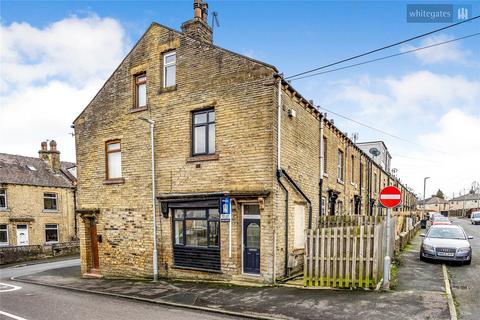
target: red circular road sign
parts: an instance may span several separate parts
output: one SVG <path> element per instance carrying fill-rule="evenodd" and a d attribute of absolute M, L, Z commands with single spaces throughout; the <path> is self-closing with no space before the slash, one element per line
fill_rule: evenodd
<path fill-rule="evenodd" d="M 401 192 L 397 187 L 393 186 L 387 186 L 381 190 L 379 197 L 380 202 L 384 207 L 391 208 L 398 206 L 401 202 Z"/>

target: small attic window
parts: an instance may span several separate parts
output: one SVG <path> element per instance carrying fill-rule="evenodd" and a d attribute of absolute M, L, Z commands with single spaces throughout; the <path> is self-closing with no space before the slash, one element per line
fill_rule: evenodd
<path fill-rule="evenodd" d="M 27 168 L 32 171 L 37 171 L 37 170 L 34 166 L 30 165 L 27 165 Z"/>

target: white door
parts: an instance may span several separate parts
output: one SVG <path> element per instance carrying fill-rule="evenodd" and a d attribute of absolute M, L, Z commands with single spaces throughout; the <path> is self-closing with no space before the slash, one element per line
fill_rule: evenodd
<path fill-rule="evenodd" d="M 28 226 L 24 224 L 20 225 L 17 225 L 16 231 L 17 237 L 17 245 L 27 245 L 29 244 L 28 237 Z"/>

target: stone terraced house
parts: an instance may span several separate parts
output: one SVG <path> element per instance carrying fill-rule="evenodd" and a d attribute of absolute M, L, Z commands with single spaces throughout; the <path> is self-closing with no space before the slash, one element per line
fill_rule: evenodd
<path fill-rule="evenodd" d="M 56 142 L 52 140 L 50 144 L 50 150 L 47 149 L 47 142 L 42 142 L 38 158 L 0 153 L 0 246 L 41 245 L 72 241 L 76 236 L 75 205 L 75 172 L 76 168 L 75 163 L 60 161 L 60 153 L 56 147 Z"/>
<path fill-rule="evenodd" d="M 74 121 L 78 172 L 78 212 L 81 217 L 80 228 L 82 274 L 86 276 L 137 278 L 152 277 L 153 261 L 158 260 L 158 274 L 162 277 L 246 281 L 270 283 L 276 278 L 288 276 L 299 264 L 303 250 L 305 227 L 315 226 L 320 214 L 382 214 L 375 201 L 380 188 L 393 182 L 405 191 L 403 210 L 414 208 L 415 197 L 389 173 L 384 171 L 282 78 L 275 67 L 219 47 L 212 43 L 212 31 L 206 22 L 206 3 L 196 0 L 194 4 L 194 18 L 184 23 L 180 32 L 156 23 L 152 24 L 85 109 Z M 153 239 L 151 142 L 150 125 L 154 133 L 154 191 L 157 237 Z M 158 245 L 156 260 L 153 256 L 154 240 Z"/>

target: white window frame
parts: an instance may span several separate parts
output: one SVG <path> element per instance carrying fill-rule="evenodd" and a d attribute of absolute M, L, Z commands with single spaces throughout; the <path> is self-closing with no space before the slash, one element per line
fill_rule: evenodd
<path fill-rule="evenodd" d="M 50 224 L 45 224 L 45 229 L 44 227 L 45 233 L 45 243 L 59 243 L 60 236 L 59 231 L 59 226 L 58 224 L 50 223 L 52 224 L 48 223 Z M 49 230 L 56 230 L 57 232 L 57 241 L 47 241 L 46 236 L 46 231 Z M 57 227 L 55 228 L 47 228 L 47 225 L 54 225 Z"/>
<path fill-rule="evenodd" d="M 166 71 L 167 67 L 174 65 L 176 66 L 177 59 L 176 56 L 176 51 L 174 51 L 164 54 L 163 59 L 163 86 L 164 88 L 171 87 L 176 85 L 176 67 L 175 70 L 175 79 L 174 84 L 167 86 L 166 81 Z M 166 61 L 169 56 L 175 56 L 175 61 L 173 62 L 167 63 Z"/>
<path fill-rule="evenodd" d="M 337 170 L 338 180 L 342 182 L 344 181 L 344 173 L 345 175 L 344 169 L 345 153 L 341 150 L 339 148 L 338 153 Z"/>
<path fill-rule="evenodd" d="M 305 207 L 306 206 L 302 205 L 295 204 L 294 209 L 294 244 L 293 249 L 304 249 L 305 245 Z M 300 217 L 297 215 L 301 215 Z M 299 211 L 296 210 L 299 209 Z"/>
<path fill-rule="evenodd" d="M 0 188 L 0 191 L 3 191 L 3 195 L 5 199 L 5 205 L 4 207 L 0 207 L 0 211 L 5 210 L 7 210 L 8 206 L 7 195 L 7 190 L 2 188 L 1 190 Z"/>
<path fill-rule="evenodd" d="M 6 229 L 1 229 L 1 230 L 6 232 L 6 240 L 7 238 L 6 242 L 0 242 L 0 246 L 8 246 L 9 244 L 9 235 L 8 224 L 0 224 L 1 225 L 5 225 L 6 227 Z"/>
<path fill-rule="evenodd" d="M 59 210 L 59 205 L 58 194 L 54 192 L 45 192 L 43 193 L 44 207 L 43 205 L 44 209 L 43 211 L 48 212 L 58 212 Z M 56 209 L 46 209 L 45 206 L 45 200 L 46 198 L 51 199 L 55 199 Z M 52 196 L 47 197 L 46 194 L 53 194 L 56 196 L 54 197 L 50 197 Z"/>

